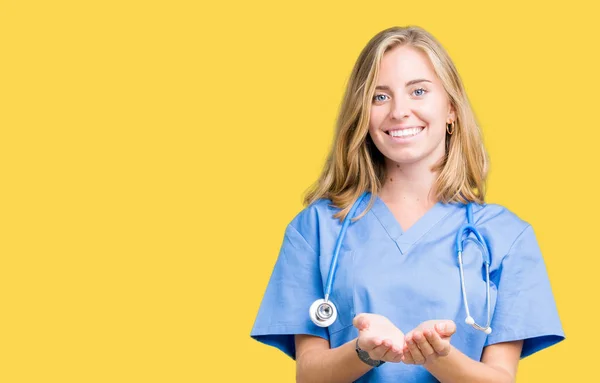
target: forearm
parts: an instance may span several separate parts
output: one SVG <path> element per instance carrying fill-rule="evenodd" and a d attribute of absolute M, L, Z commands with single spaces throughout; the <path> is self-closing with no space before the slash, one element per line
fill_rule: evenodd
<path fill-rule="evenodd" d="M 424 367 L 442 383 L 452 383 L 456 382 L 465 383 L 514 383 L 514 379 L 509 372 L 499 367 L 492 366 L 473 360 L 454 347 L 452 347 L 450 352 L 447 356 L 441 357 L 426 362 Z"/>
<path fill-rule="evenodd" d="M 297 360 L 296 371 L 296 382 L 299 383 L 350 383 L 358 379 L 372 368 L 359 359 L 355 350 L 355 345 L 356 339 L 353 340 L 339 347 L 325 350 L 311 350 L 306 352 Z"/>

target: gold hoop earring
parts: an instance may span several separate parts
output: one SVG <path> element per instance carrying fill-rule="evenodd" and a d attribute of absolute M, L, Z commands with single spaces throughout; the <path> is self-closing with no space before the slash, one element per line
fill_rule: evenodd
<path fill-rule="evenodd" d="M 447 128 L 446 129 L 448 134 L 451 135 L 453 134 L 455 126 L 455 122 L 454 121 L 450 124 L 447 124 Z"/>

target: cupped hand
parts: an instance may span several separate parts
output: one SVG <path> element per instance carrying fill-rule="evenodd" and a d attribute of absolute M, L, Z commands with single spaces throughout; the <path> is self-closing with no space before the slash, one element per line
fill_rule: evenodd
<path fill-rule="evenodd" d="M 401 361 L 403 356 L 404 336 L 403 332 L 396 327 L 388 318 L 378 314 L 363 313 L 356 316 L 353 321 L 353 324 L 359 331 L 358 343 L 360 348 L 368 352 L 371 359 L 397 363 Z"/>
<path fill-rule="evenodd" d="M 434 359 L 448 355 L 451 348 L 450 341 L 451 337 L 456 331 L 456 324 L 451 320 L 430 320 L 420 324 L 418 327 L 406 334 L 402 360 L 406 364 L 423 364 Z"/>

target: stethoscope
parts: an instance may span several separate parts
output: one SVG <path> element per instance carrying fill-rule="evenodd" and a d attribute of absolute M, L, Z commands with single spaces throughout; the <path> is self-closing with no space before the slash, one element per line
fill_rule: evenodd
<path fill-rule="evenodd" d="M 493 331 L 490 326 L 491 322 L 490 287 L 490 259 L 489 250 L 483 237 L 473 224 L 472 207 L 471 203 L 466 204 L 467 216 L 467 223 L 462 226 L 458 231 L 456 237 L 456 250 L 458 257 L 462 295 L 467 315 L 465 322 L 474 328 L 489 334 Z M 462 254 L 464 241 L 471 240 L 482 249 L 483 262 L 486 269 L 486 294 L 487 322 L 485 326 L 478 325 L 470 313 L 468 303 L 464 278 Z M 332 289 L 340 249 L 344 238 L 351 221 L 356 215 L 356 210 L 368 193 L 365 192 L 357 199 L 344 219 L 342 225 L 341 229 L 336 241 L 325 288 L 324 299 L 318 299 L 309 307 L 309 315 L 313 323 L 320 327 L 328 327 L 336 321 L 337 317 L 337 308 L 329 299 Z M 473 233 L 475 238 L 469 237 L 469 233 Z M 467 238 L 463 240 L 465 233 Z"/>

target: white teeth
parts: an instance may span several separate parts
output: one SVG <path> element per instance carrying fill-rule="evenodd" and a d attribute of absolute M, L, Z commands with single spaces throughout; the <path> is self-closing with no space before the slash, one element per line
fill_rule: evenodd
<path fill-rule="evenodd" d="M 393 137 L 404 137 L 413 136 L 421 132 L 424 129 L 421 127 L 417 127 L 415 128 L 411 128 L 407 129 L 390 131 L 389 134 Z"/>

